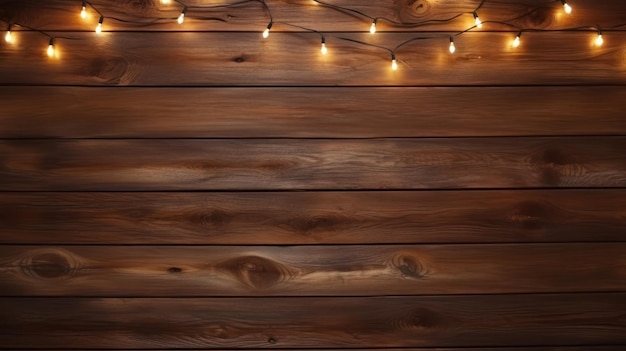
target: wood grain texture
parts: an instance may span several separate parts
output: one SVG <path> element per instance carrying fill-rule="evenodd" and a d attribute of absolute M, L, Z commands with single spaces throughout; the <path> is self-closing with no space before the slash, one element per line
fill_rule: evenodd
<path fill-rule="evenodd" d="M 7 348 L 78 348 L 92 346 L 96 339 L 100 348 L 271 348 L 310 347 L 324 348 L 347 347 L 453 347 L 553 345 L 613 345 L 626 343 L 626 294 L 621 293 L 600 294 L 524 295 L 350 298 L 193 298 L 184 299 L 82 298 L 0 298 L 0 343 Z"/>
<path fill-rule="evenodd" d="M 72 190 L 108 191 L 169 190 L 266 190 L 385 189 L 507 188 L 544 187 L 626 187 L 626 137 L 567 138 L 486 138 L 359 140 L 85 140 L 16 140 L 0 142 L 0 191 L 34 190 L 59 191 Z"/>
<path fill-rule="evenodd" d="M 373 137 L 502 136 L 549 135 L 626 135 L 626 122 L 623 103 L 626 99 L 626 88 L 606 86 L 602 87 L 400 88 L 124 88 L 29 87 L 0 87 L 0 105 L 4 106 L 0 118 L 0 138 L 106 138 L 135 137 L 143 138 L 272 137 L 358 138 Z M 37 104 L 32 103 L 33 96 L 37 96 Z"/>
<path fill-rule="evenodd" d="M 592 241 L 626 241 L 626 190 L 524 190 L 516 191 L 359 192 L 239 193 L 0 193 L 0 243 L 7 244 L 199 244 L 262 245 L 390 243 L 500 243 Z"/>
<path fill-rule="evenodd" d="M 605 45 L 596 48 L 592 43 L 597 34 L 588 32 L 560 32 L 528 33 L 522 46 L 515 50 L 510 46 L 516 33 L 473 32 L 456 38 L 457 52 L 452 56 L 448 51 L 449 36 L 439 33 L 423 34 L 437 36 L 437 40 L 419 40 L 395 52 L 401 68 L 392 72 L 390 54 L 385 50 L 338 40 L 328 33 L 327 45 L 330 51 L 326 56 L 319 52 L 319 35 L 309 33 L 273 33 L 266 41 L 257 33 L 204 33 L 140 32 L 108 33 L 98 36 L 92 33 L 57 32 L 58 36 L 77 40 L 57 40 L 57 57 L 49 58 L 46 54 L 48 39 L 38 33 L 21 33 L 14 44 L 0 43 L 3 58 L 0 67 L 0 85 L 79 85 L 102 86 L 402 86 L 574 85 L 626 84 L 626 32 L 607 32 Z M 381 33 L 375 36 L 370 34 L 334 33 L 392 48 L 401 42 L 415 37 L 415 33 Z"/>
<path fill-rule="evenodd" d="M 192 8 L 186 15 L 184 25 L 177 25 L 176 20 L 182 8 L 178 3 L 162 4 L 159 0 L 143 1 L 114 0 L 93 2 L 107 18 L 118 18 L 122 20 L 105 19 L 104 31 L 127 30 L 208 31 L 260 31 L 268 24 L 268 14 L 258 2 L 225 9 Z M 557 1 L 550 3 L 544 0 L 526 0 L 513 3 L 487 1 L 480 9 L 480 17 L 494 21 L 514 20 L 510 23 L 523 28 L 558 29 L 595 24 L 599 17 L 606 28 L 625 22 L 620 12 L 624 8 L 619 0 L 604 0 L 600 2 L 589 0 L 578 0 L 572 5 L 576 10 L 570 15 L 564 15 L 561 4 Z M 373 17 L 385 17 L 399 22 L 410 23 L 450 18 L 461 13 L 466 13 L 455 21 L 444 23 L 427 23 L 416 28 L 420 30 L 460 31 L 472 25 L 471 13 L 480 4 L 479 0 L 458 2 L 430 0 L 414 0 L 363 2 L 343 0 L 327 2 L 361 11 Z M 0 10 L 0 16 L 4 19 L 27 24 L 43 30 L 74 30 L 93 31 L 99 17 L 89 8 L 88 19 L 79 18 L 80 7 L 75 0 L 60 0 L 44 2 L 33 0 L 2 0 Z M 366 18 L 333 10 L 307 0 L 267 1 L 276 22 L 287 22 L 323 31 L 367 31 L 371 22 Z M 378 24 L 379 31 L 402 31 L 408 29 L 380 20 Z M 490 23 L 489 29 L 511 30 L 509 27 Z M 301 29 L 277 25 L 275 30 L 296 31 Z M 211 6 L 217 3 L 197 1 L 186 3 Z M 37 16 L 43 12 L 46 16 Z"/>
<path fill-rule="evenodd" d="M 0 246 L 0 296 L 105 296 L 109 297 L 146 296 L 154 297 L 189 296 L 351 296 L 522 293 L 585 292 L 626 291 L 626 243 L 588 244 L 483 245 L 339 246 L 252 247 L 248 246 L 177 247 L 133 246 L 79 246 L 57 247 Z"/>

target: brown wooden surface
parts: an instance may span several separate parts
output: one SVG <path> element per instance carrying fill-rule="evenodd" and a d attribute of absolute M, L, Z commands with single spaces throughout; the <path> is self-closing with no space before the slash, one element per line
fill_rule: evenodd
<path fill-rule="evenodd" d="M 569 0 L 575 13 L 564 16 L 560 0 L 485 1 L 478 14 L 486 21 L 512 20 L 510 26 L 489 23 L 481 30 L 455 37 L 457 53 L 448 54 L 448 35 L 473 25 L 469 12 L 453 22 L 410 28 L 379 21 L 376 35 L 367 33 L 371 20 L 321 7 L 308 0 L 267 0 L 276 21 L 269 39 L 260 38 L 269 18 L 258 2 L 220 10 L 190 9 L 182 26 L 175 23 L 179 4 L 162 5 L 159 0 L 92 0 L 106 17 L 102 35 L 92 33 L 98 18 L 79 19 L 80 0 L 0 0 L 0 30 L 15 21 L 56 36 L 57 57 L 46 57 L 47 36 L 13 26 L 15 43 L 0 43 L 0 350 L 127 349 L 473 351 L 623 351 L 626 347 L 626 117 L 626 26 L 626 1 Z M 439 19 L 474 10 L 480 0 L 331 0 L 369 14 L 406 22 Z M 415 41 L 397 51 L 399 70 L 391 72 L 389 51 L 338 40 L 339 35 L 390 48 L 407 39 L 424 36 L 438 38 Z M 604 30 L 605 46 L 594 47 L 595 30 L 554 31 L 596 24 Z M 319 54 L 320 35 L 284 25 L 282 21 L 323 31 L 329 55 Z M 525 31 L 519 49 L 510 46 L 518 29 L 540 29 L 548 32 Z M 185 0 L 190 5 L 217 3 L 209 0 Z"/>
<path fill-rule="evenodd" d="M 176 19 L 183 7 L 173 1 L 167 6 L 159 1 L 92 1 L 106 17 L 104 31 L 116 30 L 219 31 L 262 31 L 268 23 L 269 17 L 260 4 L 255 3 L 224 9 L 189 9 L 183 25 L 176 24 Z M 557 29 L 574 27 L 583 23 L 594 25 L 600 17 L 607 28 L 625 22 L 620 10 L 624 9 L 620 0 L 604 0 L 600 2 L 589 0 L 577 0 L 571 3 L 575 10 L 571 15 L 565 15 L 559 1 L 526 0 L 513 3 L 488 1 L 479 10 L 481 18 L 496 21 L 515 19 L 512 23 L 527 28 Z M 472 25 L 471 12 L 480 4 L 479 0 L 458 2 L 429 0 L 409 1 L 410 0 L 363 2 L 343 0 L 326 2 L 362 11 L 373 17 L 380 16 L 407 23 L 412 23 L 435 19 L 444 19 L 466 12 L 461 18 L 449 23 L 431 23 L 417 28 L 421 30 L 463 30 Z M 42 2 L 34 0 L 2 0 L 0 4 L 0 17 L 27 24 L 43 30 L 76 30 L 93 31 L 99 17 L 89 8 L 89 18 L 84 20 L 79 17 L 80 3 L 76 6 L 76 0 L 66 0 Z M 276 21 L 284 21 L 322 31 L 368 31 L 371 20 L 353 15 L 345 14 L 316 4 L 309 0 L 293 0 L 288 2 L 278 1 L 267 1 Z M 394 26 L 381 20 L 377 26 L 380 31 L 403 31 L 405 27 Z M 186 1 L 190 5 L 207 5 L 226 4 L 230 2 Z M 301 29 L 277 25 L 275 30 L 296 31 Z M 488 28 L 510 30 L 510 27 L 490 23 Z M 41 12 L 46 13 L 46 17 L 34 15 Z M 118 18 L 127 22 L 107 18 Z"/>
<path fill-rule="evenodd" d="M 348 296 L 519 293 L 626 291 L 626 244 L 609 243 L 595 244 L 581 244 L 484 245 L 336 246 L 294 246 L 288 247 L 248 246 L 176 247 L 134 246 L 79 246 L 57 247 L 0 246 L 0 295 L 7 296 Z"/>
<path fill-rule="evenodd" d="M 325 192 L 183 193 L 0 193 L 0 244 L 222 244 L 235 245 L 399 243 L 483 243 L 615 241 L 626 241 L 626 190 L 522 190 L 516 191 L 356 192 Z"/>
<path fill-rule="evenodd" d="M 330 138 L 467 136 L 582 135 L 626 135 L 626 121 L 621 103 L 626 100 L 626 89 L 609 86 L 597 87 L 419 88 L 143 88 L 9 87 L 0 87 L 0 138 L 50 137 L 55 138 L 110 138 L 131 137 L 148 138 L 171 137 L 181 138 L 230 137 L 319 137 Z"/>
<path fill-rule="evenodd" d="M 626 343 L 626 295 L 622 293 L 598 294 L 443 296 L 431 297 L 313 298 L 190 298 L 185 299 L 81 298 L 0 298 L 0 343 L 6 348 L 36 348 L 91 347 L 96 340 L 100 348 L 202 348 L 274 348 L 305 347 L 311 348 L 350 347 L 431 347 L 520 345 L 613 345 Z"/>
<path fill-rule="evenodd" d="M 626 32 L 606 32 L 605 44 L 599 48 L 592 45 L 596 34 L 591 32 L 557 32 L 527 33 L 522 47 L 513 50 L 510 45 L 516 33 L 483 32 L 466 34 L 456 40 L 457 52 L 452 56 L 448 51 L 449 38 L 437 32 L 438 40 L 420 40 L 399 50 L 396 55 L 401 68 L 392 72 L 390 53 L 384 50 L 337 40 L 329 37 L 326 43 L 330 51 L 325 57 L 319 53 L 319 35 L 303 33 L 273 33 L 266 41 L 257 33 L 203 33 L 139 32 L 105 33 L 99 37 L 92 33 L 56 32 L 57 36 L 74 38 L 75 40 L 57 40 L 58 58 L 47 58 L 48 39 L 38 33 L 21 33 L 15 44 L 0 43 L 0 49 L 3 53 L 3 63 L 0 67 L 0 85 L 183 86 L 366 86 L 530 85 L 626 84 L 625 58 L 623 44 L 626 39 Z M 392 48 L 403 41 L 415 37 L 416 33 L 383 33 L 372 38 L 369 33 L 336 33 Z"/>
<path fill-rule="evenodd" d="M 83 140 L 46 141 L 18 140 L 0 142 L 0 190 L 89 190 L 93 191 L 140 190 L 225 190 L 365 189 L 515 188 L 534 187 L 626 187 L 626 137 L 587 138 L 511 138 L 348 140 Z"/>

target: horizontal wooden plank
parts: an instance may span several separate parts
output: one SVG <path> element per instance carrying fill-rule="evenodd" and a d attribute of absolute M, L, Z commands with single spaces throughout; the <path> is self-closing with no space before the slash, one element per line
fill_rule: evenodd
<path fill-rule="evenodd" d="M 0 296 L 105 296 L 109 297 L 146 296 L 351 296 L 520 293 L 589 292 L 626 291 L 626 243 L 580 244 L 479 245 L 305 246 L 286 247 L 268 246 L 214 246 L 208 247 L 186 246 L 76 246 L 64 247 L 0 246 Z M 560 264 L 564 262 L 578 262 L 574 264 Z"/>
<path fill-rule="evenodd" d="M 1 193 L 0 201 L 0 244 L 225 244 L 234 245 L 400 243 L 484 243 L 597 241 L 626 241 L 624 210 L 626 206 L 626 190 L 525 190 L 517 191 L 356 192 L 216 193 Z"/>
<path fill-rule="evenodd" d="M 188 11 L 183 25 L 176 24 L 176 19 L 183 7 L 173 1 L 166 5 L 158 1 L 132 2 L 118 0 L 103 2 L 93 2 L 106 17 L 103 30 L 159 30 L 178 31 L 182 30 L 257 31 L 264 29 L 269 20 L 268 14 L 257 1 L 224 9 L 193 8 Z M 565 15 L 561 4 L 556 0 L 552 5 L 543 0 L 526 0 L 513 3 L 486 1 L 479 11 L 481 18 L 494 21 L 514 20 L 510 23 L 523 28 L 559 29 L 595 24 L 600 18 L 607 28 L 625 22 L 622 13 L 624 6 L 620 0 L 605 0 L 600 2 L 589 0 L 577 0 L 571 4 L 575 9 L 570 15 Z M 343 0 L 326 2 L 360 11 L 373 17 L 385 17 L 397 22 L 412 23 L 450 18 L 461 13 L 466 13 L 456 20 L 448 23 L 428 23 L 417 28 L 436 30 L 463 30 L 473 24 L 471 12 L 479 6 L 481 0 L 472 0 L 460 2 L 443 2 L 430 0 L 412 1 L 392 1 L 360 2 Z M 76 0 L 60 0 L 42 3 L 36 0 L 2 0 L 0 10 L 0 18 L 27 24 L 43 30 L 94 30 L 98 15 L 89 7 L 86 20 L 79 17 L 80 5 L 76 5 Z M 310 0 L 297 0 L 287 2 L 267 1 L 276 22 L 286 22 L 322 31 L 368 31 L 371 21 L 365 17 L 343 13 L 315 3 Z M 408 30 L 405 26 L 395 26 L 383 19 L 377 24 L 378 30 L 393 31 Z M 217 5 L 210 2 L 186 2 L 190 5 Z M 278 25 L 279 30 L 296 31 L 300 29 Z M 511 28 L 491 23 L 489 29 Z"/>
<path fill-rule="evenodd" d="M 125 88 L 27 87 L 0 87 L 0 105 L 4 106 L 0 119 L 0 138 L 52 137 L 57 138 L 106 138 L 135 137 L 143 138 L 270 137 L 319 137 L 330 138 L 474 136 L 576 135 L 626 135 L 626 120 L 623 116 L 623 103 L 626 99 L 626 88 L 607 86 L 603 87 L 545 87 L 389 88 Z M 37 96 L 37 104 L 32 103 L 33 96 Z"/>
<path fill-rule="evenodd" d="M 0 85 L 183 86 L 370 86 L 531 85 L 626 84 L 623 44 L 626 40 L 626 32 L 607 32 L 603 47 L 594 47 L 592 43 L 597 34 L 588 32 L 555 32 L 527 33 L 521 47 L 513 50 L 511 43 L 516 33 L 467 33 L 456 39 L 457 53 L 448 53 L 449 38 L 443 33 L 424 34 L 437 36 L 437 40 L 418 40 L 396 52 L 400 68 L 392 72 L 390 53 L 382 49 L 338 40 L 328 32 L 327 45 L 330 53 L 323 55 L 319 51 L 320 40 L 318 34 L 296 33 L 272 33 L 266 41 L 257 33 L 188 33 L 154 32 L 106 33 L 100 36 L 91 33 L 55 32 L 58 37 L 69 37 L 77 40 L 57 40 L 57 57 L 47 57 L 48 38 L 38 33 L 19 33 L 14 44 L 0 42 L 3 57 L 0 66 Z M 383 33 L 373 37 L 369 34 L 334 33 L 393 49 L 400 42 L 423 35 L 418 33 Z"/>
<path fill-rule="evenodd" d="M 500 188 L 552 187 L 626 187 L 626 137 L 573 137 L 567 138 L 478 138 L 346 140 L 255 140 L 214 139 L 206 140 L 15 140 L 0 142 L 0 191 L 35 190 L 57 191 L 68 190 L 112 191 L 163 190 L 260 190 L 389 189 Z"/>
<path fill-rule="evenodd" d="M 126 298 L 0 298 L 0 344 L 7 348 L 76 348 L 93 346 L 95 342 L 102 348 L 210 348 L 369 347 L 465 347 L 551 345 L 626 344 L 626 293 L 605 294 L 456 296 L 442 297 L 318 298 L 237 298 L 140 299 Z"/>

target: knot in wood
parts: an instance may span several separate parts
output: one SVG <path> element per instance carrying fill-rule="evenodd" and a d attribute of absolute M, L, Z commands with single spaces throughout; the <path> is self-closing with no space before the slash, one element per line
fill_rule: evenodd
<path fill-rule="evenodd" d="M 27 256 L 21 260 L 20 265 L 22 271 L 26 276 L 37 279 L 48 279 L 71 278 L 80 268 L 80 263 L 78 259 L 69 252 L 59 249 L 48 249 L 44 250 L 38 250 L 29 252 Z"/>
<path fill-rule="evenodd" d="M 224 270 L 233 276 L 243 284 L 256 289 L 266 289 L 282 281 L 287 273 L 287 270 L 281 265 L 268 259 L 256 256 L 245 256 L 228 260 L 218 265 L 220 269 Z"/>
<path fill-rule="evenodd" d="M 557 185 L 561 183 L 562 173 L 564 169 L 572 163 L 567 154 L 557 149 L 548 148 L 532 156 L 531 161 L 535 166 L 538 171 L 542 181 L 548 185 Z"/>
<path fill-rule="evenodd" d="M 129 0 L 131 1 L 126 0 L 125 2 L 126 2 L 123 6 L 128 8 L 134 12 L 135 13 L 139 11 L 143 14 L 150 14 L 152 11 L 157 9 L 154 1 L 150 0 Z"/>
<path fill-rule="evenodd" d="M 552 26 L 555 19 L 553 8 L 549 7 L 540 7 L 538 8 L 529 8 L 523 13 L 527 14 L 520 18 L 521 23 L 518 24 L 522 28 L 549 28 Z M 519 14 L 522 15 L 522 13 Z"/>
<path fill-rule="evenodd" d="M 427 271 L 425 267 L 421 264 L 419 260 L 411 256 L 402 254 L 400 255 L 396 255 L 392 260 L 393 265 L 402 273 L 402 277 L 406 278 L 423 279 L 427 275 Z"/>
<path fill-rule="evenodd" d="M 88 75 L 96 78 L 106 83 L 113 85 L 126 84 L 131 82 L 132 80 L 129 75 L 130 65 L 127 60 L 121 57 L 111 57 L 105 58 L 100 57 L 93 59 L 88 69 Z"/>
<path fill-rule="evenodd" d="M 403 19 L 409 19 L 413 20 L 416 18 L 421 18 L 429 16 L 431 12 L 433 5 L 433 0 L 401 0 L 397 8 L 399 8 L 401 12 L 399 17 Z"/>
<path fill-rule="evenodd" d="M 182 271 L 182 269 L 178 267 L 170 267 L 168 270 L 169 273 L 181 273 Z"/>

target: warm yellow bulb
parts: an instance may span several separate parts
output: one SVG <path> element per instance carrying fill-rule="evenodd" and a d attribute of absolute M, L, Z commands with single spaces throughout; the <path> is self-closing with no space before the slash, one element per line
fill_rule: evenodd
<path fill-rule="evenodd" d="M 397 70 L 398 66 L 396 60 L 397 59 L 392 59 L 392 64 L 391 66 L 392 70 L 395 70 L 393 71 Z"/>
<path fill-rule="evenodd" d="M 325 43 L 322 43 L 321 46 L 321 52 L 322 54 L 326 54 L 327 53 L 327 49 Z"/>
<path fill-rule="evenodd" d="M 184 13 L 181 13 L 178 18 L 177 20 L 178 24 L 183 24 L 185 15 Z"/>
<path fill-rule="evenodd" d="M 478 16 L 476 16 L 475 19 L 475 26 L 478 28 L 482 28 L 483 25 L 482 22 Z"/>
<path fill-rule="evenodd" d="M 6 42 L 11 43 L 13 40 L 12 33 L 11 35 L 11 30 L 7 30 L 5 37 Z"/>
<path fill-rule="evenodd" d="M 598 46 L 602 46 L 604 42 L 603 38 L 601 33 L 600 32 L 595 40 L 595 44 Z"/>
<path fill-rule="evenodd" d="M 96 27 L 95 32 L 99 34 L 100 32 L 101 34 L 102 28 L 102 23 L 98 23 Z"/>
<path fill-rule="evenodd" d="M 521 40 L 520 41 L 520 37 L 521 36 L 517 35 L 514 40 L 513 43 L 513 47 L 515 47 L 515 48 L 519 47 Z"/>
<path fill-rule="evenodd" d="M 376 23 L 377 22 L 373 21 L 370 27 L 370 33 L 372 34 L 376 33 Z"/>
<path fill-rule="evenodd" d="M 451 41 L 449 47 L 449 51 L 452 55 L 456 50 L 455 45 L 453 41 Z"/>
<path fill-rule="evenodd" d="M 82 6 L 82 9 L 80 13 L 81 18 L 84 19 L 87 17 L 86 8 L 85 6 Z"/>
<path fill-rule="evenodd" d="M 54 54 L 54 46 L 53 44 L 49 44 L 47 51 L 47 55 L 50 57 L 52 57 Z"/>
<path fill-rule="evenodd" d="M 263 33 L 262 36 L 264 38 L 268 38 L 269 36 L 270 29 L 268 28 L 266 28 Z"/>
<path fill-rule="evenodd" d="M 170 0 L 161 0 L 161 3 L 164 4 L 169 4 L 170 2 Z"/>
<path fill-rule="evenodd" d="M 572 13 L 572 7 L 566 2 L 563 3 L 565 13 L 570 14 Z"/>

